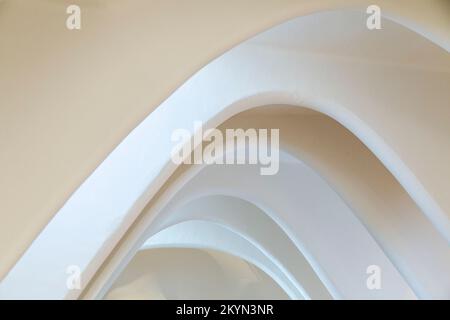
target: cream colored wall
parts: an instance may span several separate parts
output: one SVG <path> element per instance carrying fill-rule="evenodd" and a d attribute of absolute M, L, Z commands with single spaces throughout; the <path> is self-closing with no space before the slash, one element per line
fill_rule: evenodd
<path fill-rule="evenodd" d="M 73 1 L 42 0 L 38 1 L 8 0 L 0 2 L 0 166 L 2 176 L 0 180 L 0 279 L 5 274 L 70 195 L 120 141 L 147 115 L 190 75 L 220 53 L 261 30 L 293 17 L 325 9 L 355 5 L 366 6 L 373 1 L 277 0 L 216 1 L 202 0 L 183 2 L 174 0 L 146 1 L 142 0 L 120 1 L 76 1 L 82 8 L 82 31 L 70 31 L 65 28 L 65 7 Z M 406 21 L 410 20 L 424 32 L 432 34 L 434 39 L 446 43 L 449 29 L 448 8 L 445 0 L 426 1 L 416 0 L 378 0 L 379 4 Z"/>

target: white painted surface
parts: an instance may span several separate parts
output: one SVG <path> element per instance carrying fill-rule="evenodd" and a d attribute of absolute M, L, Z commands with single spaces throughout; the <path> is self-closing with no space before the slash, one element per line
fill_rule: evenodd
<path fill-rule="evenodd" d="M 127 137 L 70 199 L 45 229 L 0 285 L 0 295 L 12 296 L 25 294 L 30 297 L 53 298 L 71 297 L 64 286 L 65 269 L 68 264 L 79 264 L 87 279 L 91 277 L 144 206 L 174 169 L 166 167 L 170 146 L 168 137 L 174 128 L 190 128 L 194 120 L 211 120 L 212 125 L 218 124 L 238 111 L 263 104 L 282 103 L 306 105 L 328 114 L 347 127 L 372 150 L 401 183 L 427 216 L 448 240 L 450 232 L 448 215 L 450 204 L 448 199 L 449 149 L 445 149 L 449 132 L 446 123 L 450 112 L 444 103 L 449 101 L 447 86 L 449 79 L 448 73 L 429 70 L 416 70 L 389 65 L 349 60 L 334 56 L 319 57 L 291 51 L 282 51 L 258 45 L 249 45 L 236 48 L 203 69 L 167 100 Z M 27 291 L 21 290 L 20 283 L 27 285 Z M 41 273 L 40 277 L 34 277 L 36 269 Z M 407 88 L 409 95 L 400 94 Z M 429 107 L 423 108 L 425 101 Z M 427 164 L 432 160 L 433 166 Z"/>

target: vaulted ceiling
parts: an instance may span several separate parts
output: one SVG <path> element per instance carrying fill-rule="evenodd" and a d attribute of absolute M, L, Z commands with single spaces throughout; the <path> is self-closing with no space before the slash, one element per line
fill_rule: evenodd
<path fill-rule="evenodd" d="M 334 256 L 325 254 L 327 242 L 300 250 L 300 243 L 320 243 L 299 226 L 293 227 L 296 217 L 285 212 L 301 206 L 277 201 L 283 196 L 273 195 L 274 216 L 263 210 L 277 222 L 272 231 L 287 223 L 291 229 L 281 228 L 297 246 L 299 256 L 320 280 L 300 287 L 302 276 L 290 273 L 297 268 L 278 255 L 251 260 L 290 280 L 280 280 L 293 295 L 309 299 L 326 286 L 325 295 L 341 298 L 354 298 L 350 292 L 364 296 L 363 289 L 332 267 L 340 261 L 348 261 L 346 268 L 355 268 L 378 256 L 395 281 L 385 297 L 447 297 L 449 283 L 432 276 L 448 270 L 450 229 L 450 122 L 450 2 L 443 0 L 379 0 L 383 15 L 382 30 L 368 30 L 365 25 L 367 0 L 174 1 L 78 1 L 82 11 L 82 29 L 74 31 L 65 27 L 67 1 L 0 1 L 0 195 L 0 296 L 71 298 L 103 298 L 127 264 L 144 244 L 158 229 L 149 222 L 139 225 L 140 219 L 167 211 L 168 216 L 177 213 L 175 202 L 183 197 L 183 183 L 212 188 L 229 171 L 169 167 L 170 131 L 178 127 L 191 127 L 193 120 L 202 120 L 213 126 L 281 128 L 282 151 L 297 164 L 287 177 L 281 177 L 277 190 L 298 188 L 288 177 L 301 176 L 304 164 L 317 175 L 317 197 L 334 201 L 342 214 L 341 227 L 365 243 L 368 254 L 350 256 L 352 241 L 330 230 L 327 235 L 347 249 Z M 80 293 L 70 293 L 58 279 L 65 279 L 65 265 L 74 259 L 86 273 L 89 285 Z M 34 288 L 23 292 L 22 282 L 31 278 L 31 264 L 44 272 Z M 235 177 L 249 175 L 248 183 L 263 184 L 246 169 Z M 262 191 L 246 199 L 254 204 L 268 196 Z M 226 196 L 225 189 L 238 190 L 240 185 L 223 184 L 216 187 Z M 314 217 L 305 215 L 302 221 L 314 226 Z M 62 252 L 57 261 L 46 252 Z M 269 251 L 259 235 L 254 241 Z M 39 284 L 53 283 L 42 292 Z M 260 257 L 261 253 L 251 249 L 252 257 Z M 240 237 L 254 233 L 239 230 Z M 221 222 L 230 228 L 232 219 Z M 436 258 L 426 262 L 427 253 Z M 214 239 L 205 237 L 204 244 Z"/>

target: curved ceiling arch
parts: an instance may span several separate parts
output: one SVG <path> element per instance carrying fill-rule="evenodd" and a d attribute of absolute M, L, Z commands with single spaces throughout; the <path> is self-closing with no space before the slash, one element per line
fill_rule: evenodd
<path fill-rule="evenodd" d="M 249 113 L 245 118 L 240 115 L 230 122 L 226 123 L 226 127 L 253 128 L 269 128 L 273 126 L 281 128 L 285 133 L 282 137 L 291 142 L 290 153 L 304 159 L 330 181 L 330 172 L 338 172 L 352 176 L 352 170 L 370 164 L 369 175 L 361 176 L 353 174 L 353 178 L 346 182 L 360 192 L 360 199 L 373 199 L 366 204 L 354 203 L 355 197 L 347 195 L 345 189 L 339 188 L 339 181 L 332 177 L 330 182 L 351 205 L 359 214 L 359 218 L 364 224 L 390 258 L 407 278 L 421 297 L 445 297 L 446 284 L 440 280 L 436 282 L 431 275 L 445 271 L 450 261 L 445 262 L 445 253 L 448 248 L 445 240 L 440 240 L 431 226 L 427 226 L 426 220 L 420 221 L 422 215 L 409 198 L 402 195 L 403 189 L 395 184 L 395 179 L 384 173 L 385 169 L 382 165 L 376 165 L 378 161 L 357 139 L 335 124 L 335 122 L 324 117 L 311 117 L 310 112 L 304 119 L 295 117 L 292 111 L 299 111 L 291 106 L 290 111 L 286 111 L 286 118 L 291 121 L 290 126 L 285 123 L 281 123 L 274 113 Z M 307 137 L 313 137 L 314 144 L 324 145 L 326 150 L 333 150 L 320 155 L 322 160 L 311 159 L 311 155 L 323 151 L 313 149 Z M 334 159 L 330 164 L 341 163 L 332 171 L 322 168 L 324 160 Z M 292 141 L 301 142 L 302 148 L 298 150 L 292 149 Z M 323 136 L 341 137 L 344 133 L 345 139 L 338 140 L 332 139 L 328 141 Z M 402 229 L 402 224 L 410 215 L 409 225 Z M 379 217 L 375 220 L 369 215 L 363 215 L 369 211 Z M 381 222 L 386 222 L 393 230 L 386 229 Z M 350 154 L 353 162 L 348 163 L 348 157 L 342 156 Z M 193 177 L 199 169 L 189 171 Z M 426 247 L 432 247 L 438 251 L 429 251 Z M 290 146 L 281 139 L 281 145 Z M 298 140 L 300 136 L 305 137 L 304 141 Z M 431 259 L 429 254 L 438 254 Z M 298 128 L 306 129 L 298 131 L 292 130 Z M 426 261 L 434 262 L 426 266 Z M 282 110 L 279 106 L 273 110 Z M 411 271 L 411 267 L 419 268 Z M 262 120 L 255 120 L 259 116 Z M 417 245 L 410 246 L 417 241 Z M 422 253 L 420 247 L 425 248 Z M 408 238 L 406 243 L 401 243 Z"/>
<path fill-rule="evenodd" d="M 130 263 L 130 264 L 105 297 L 105 299 L 185 299 L 229 299 L 233 297 L 237 299 L 290 299 L 282 288 L 259 267 L 243 259 L 215 249 L 201 249 L 182 247 L 180 248 L 159 248 L 140 250 Z"/>
<path fill-rule="evenodd" d="M 236 256 L 253 264 L 262 270 L 278 284 L 286 293 L 291 299 L 303 299 L 308 298 L 303 289 L 296 284 L 293 280 L 273 258 L 269 256 L 259 248 L 255 246 L 255 243 L 243 237 L 239 232 L 219 223 L 213 221 L 201 220 L 187 220 L 182 222 L 172 225 L 156 233 L 144 243 L 140 250 L 146 250 L 158 248 L 186 248 L 211 249 L 224 252 Z"/>
<path fill-rule="evenodd" d="M 182 182 L 164 198 L 172 199 L 164 210 L 159 206 L 150 208 L 139 222 L 136 233 L 130 235 L 123 246 L 115 251 L 116 264 L 110 263 L 107 269 L 103 269 L 102 275 L 89 290 L 88 298 L 93 297 L 110 280 L 105 275 L 115 273 L 121 262 L 127 262 L 127 254 L 133 255 L 133 246 L 136 251 L 150 234 L 144 228 L 157 228 L 188 218 L 174 213 L 178 211 L 199 218 L 210 220 L 223 209 L 222 217 L 218 221 L 231 225 L 245 234 L 251 230 L 238 210 L 228 210 L 223 204 L 214 206 L 209 210 L 195 206 L 188 210 L 176 210 L 177 206 L 184 205 L 197 198 L 213 194 L 223 194 L 244 199 L 255 204 L 268 214 L 288 235 L 308 261 L 328 289 L 332 291 L 334 296 L 348 298 L 365 295 L 381 294 L 367 291 L 364 280 L 357 275 L 364 277 L 366 267 L 375 261 L 382 267 L 390 283 L 382 294 L 406 298 L 414 296 L 402 278 L 354 215 L 334 192 L 309 169 L 292 158 L 284 155 L 286 166 L 280 165 L 280 174 L 273 176 L 269 182 L 266 177 L 257 175 L 258 168 L 248 169 L 237 166 L 210 166 L 203 169 L 198 174 L 189 170 L 188 175 L 193 176 L 188 183 Z M 268 239 L 264 239 L 267 233 L 260 234 L 253 232 L 253 236 L 269 248 Z M 329 256 L 328 242 L 340 248 L 332 251 L 336 254 Z M 299 274 L 299 282 L 304 284 L 305 275 Z M 240 178 L 247 182 L 241 187 L 238 182 Z M 294 177 L 296 187 L 287 181 Z M 345 252 L 351 253 L 352 259 L 345 258 Z M 318 235 L 307 230 L 322 230 Z M 350 277 L 343 277 L 339 272 L 344 271 Z M 262 218 L 258 216 L 257 221 L 264 222 Z M 319 236 L 327 233 L 326 239 Z M 270 193 L 277 200 L 270 199 Z M 336 263 L 342 265 L 336 269 Z M 276 231 L 272 229 L 271 234 Z"/>
<path fill-rule="evenodd" d="M 0 211 L 5 213 L 6 223 L 2 224 L 0 274 L 1 279 L 74 191 L 133 128 L 179 85 L 200 67 L 223 52 L 255 34 L 290 19 L 323 11 L 360 8 L 362 13 L 372 2 L 368 0 L 309 0 L 288 1 L 268 0 L 263 4 L 259 1 L 209 3 L 204 1 L 189 4 L 189 16 L 182 10 L 173 10 L 174 0 L 160 2 L 155 11 L 155 3 L 144 3 L 139 0 L 128 1 L 99 1 L 95 5 L 84 3 L 82 12 L 92 17 L 81 35 L 68 34 L 59 18 L 64 14 L 64 7 L 71 1 L 24 1 L 4 0 L 0 6 L 3 44 L 1 76 L 3 105 L 1 142 L 6 156 L 1 158 L 1 164 L 6 169 L 2 178 L 2 191 L 4 195 Z M 430 38 L 435 37 L 448 44 L 448 2 L 444 0 L 430 0 L 425 3 L 420 0 L 378 0 L 383 14 L 391 15 L 398 21 Z M 41 28 L 29 28 L 24 19 Z M 27 201 L 21 201 L 24 193 L 28 195 Z M 37 90 L 37 85 L 51 90 Z M 22 221 L 30 221 L 25 229 Z M 186 47 L 186 38 L 192 41 Z"/>
<path fill-rule="evenodd" d="M 135 172 L 146 173 L 146 182 L 132 172 L 128 178 L 136 182 L 133 189 L 127 191 L 129 197 L 112 209 L 110 204 L 102 203 L 105 207 L 99 208 L 97 198 L 95 203 L 85 198 L 82 203 L 76 203 L 81 198 L 93 190 L 98 190 L 99 186 L 88 185 L 94 180 L 96 184 L 100 178 L 109 183 L 124 176 L 108 173 L 104 173 L 116 166 L 123 168 L 123 162 L 113 164 L 121 157 L 127 153 L 134 154 L 140 148 L 139 143 L 140 138 L 147 138 L 156 132 L 164 134 L 174 128 L 163 128 L 159 125 L 161 120 L 167 120 L 169 115 L 163 113 L 166 108 L 161 108 L 177 101 L 182 95 L 184 88 L 192 88 L 199 76 L 205 76 L 205 70 L 217 68 L 224 72 L 224 65 L 216 65 L 205 68 L 184 85 L 147 119 L 155 119 L 145 121 L 126 139 L 79 189 L 60 211 L 57 216 L 49 225 L 44 232 L 51 230 L 47 235 L 61 235 L 61 230 L 66 230 L 64 225 L 70 221 L 70 225 L 81 225 L 84 218 L 72 214 L 88 209 L 85 213 L 92 212 L 93 206 L 97 212 L 115 211 L 100 229 L 109 232 L 101 233 L 101 237 L 94 237 L 98 244 L 93 246 L 92 253 L 97 255 L 99 248 L 110 250 L 123 233 L 132 222 L 141 208 L 163 183 L 173 169 L 167 167 L 166 159 L 158 163 L 150 170 L 143 170 L 143 159 L 137 164 Z M 364 141 L 400 181 L 423 210 L 434 222 L 444 235 L 448 236 L 448 220 L 445 213 L 399 157 L 372 129 L 338 103 L 296 90 L 290 91 L 285 88 L 279 88 L 280 82 L 274 86 L 256 88 L 261 92 L 255 94 L 255 87 L 251 85 L 247 86 L 248 91 L 241 92 L 231 98 L 226 97 L 224 93 L 213 92 L 215 99 L 219 99 L 224 106 L 234 106 L 225 110 L 229 115 L 257 105 L 273 103 L 300 104 L 314 106 L 320 105 L 317 109 L 324 111 L 329 108 L 326 113 L 341 122 Z M 198 114 L 193 115 L 205 120 L 213 119 L 219 112 L 211 110 L 200 110 Z M 108 199 L 115 198 L 115 195 L 124 193 L 122 188 L 115 189 L 110 186 L 103 190 L 108 195 Z M 29 249 L 47 248 L 48 243 L 40 247 L 42 238 L 40 237 Z M 66 240 L 66 244 L 74 243 L 73 239 L 68 239 L 76 234 L 68 234 Z M 207 100 L 214 97 L 202 96 L 202 103 L 209 105 Z M 116 236 L 111 236 L 110 229 L 117 230 Z M 143 133 L 151 126 L 156 126 L 152 131 Z M 189 118 L 184 120 L 187 125 L 193 119 Z M 90 228 L 98 228 L 100 224 L 93 224 Z M 314 88 L 309 87 L 307 91 L 315 92 Z M 226 115 L 221 114 L 222 120 L 226 119 Z M 172 124 L 176 127 L 184 122 Z M 266 81 L 263 74 L 259 79 Z M 161 147 L 161 144 L 155 141 L 156 146 Z M 68 219 L 63 222 L 61 216 Z M 150 187 L 149 181 L 154 181 Z M 146 200 L 141 197 L 144 193 Z M 206 72 L 209 77 L 212 73 Z"/>
<path fill-rule="evenodd" d="M 321 270 L 314 270 L 292 241 L 285 235 L 284 231 L 263 212 L 252 204 L 239 198 L 211 194 L 207 195 L 203 194 L 195 197 L 183 198 L 174 201 L 165 208 L 151 224 L 137 243 L 131 250 L 127 249 L 126 256 L 120 258 L 120 264 L 115 267 L 113 272 L 105 272 L 110 274 L 109 278 L 104 278 L 96 281 L 96 278 L 90 285 L 88 292 L 83 294 L 83 298 L 100 298 L 122 271 L 138 249 L 146 246 L 156 234 L 174 225 L 194 220 L 214 223 L 231 230 L 247 241 L 282 271 L 292 284 L 305 298 L 320 299 L 331 299 L 327 289 L 321 282 L 327 279 L 319 278 L 316 273 Z M 204 243 L 209 246 L 227 241 L 213 236 L 212 243 Z M 337 299 L 338 295 L 334 288 L 329 288 Z M 267 239 L 267 233 L 271 233 L 271 240 Z M 258 221 L 257 225 L 253 225 L 254 221 Z M 196 235 L 203 237 L 196 231 Z"/>

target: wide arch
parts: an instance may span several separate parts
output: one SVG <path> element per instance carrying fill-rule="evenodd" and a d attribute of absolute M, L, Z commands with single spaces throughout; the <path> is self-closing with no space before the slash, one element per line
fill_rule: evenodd
<path fill-rule="evenodd" d="M 120 271 L 133 254 L 152 233 L 146 229 L 154 230 L 173 223 L 192 217 L 218 221 L 241 230 L 242 235 L 253 237 L 267 248 L 272 247 L 267 241 L 275 240 L 277 245 L 283 247 L 282 243 L 275 235 L 276 227 L 259 234 L 257 229 L 252 232 L 239 210 L 230 210 L 223 204 L 211 206 L 209 210 L 198 206 L 186 206 L 200 196 L 219 194 L 242 198 L 255 204 L 270 216 L 295 244 L 291 255 L 304 255 L 306 259 L 297 276 L 299 282 L 305 285 L 306 277 L 314 278 L 306 273 L 308 263 L 335 298 L 354 298 L 379 294 L 404 298 L 412 298 L 413 294 L 396 269 L 346 205 L 323 180 L 305 166 L 290 156 L 285 155 L 287 167 L 280 166 L 283 173 L 273 176 L 270 182 L 259 176 L 257 168 L 245 169 L 237 166 L 196 168 L 190 170 L 180 179 L 161 197 L 162 203 L 154 204 L 144 211 L 141 219 L 112 257 L 107 266 L 90 286 L 84 297 L 91 298 L 95 297 L 109 281 L 108 276 Z M 365 267 L 375 261 L 383 268 L 389 284 L 384 292 L 368 292 L 365 286 Z M 336 253 L 329 257 L 327 246 L 332 243 L 340 248 L 332 251 Z M 264 226 L 262 217 L 253 217 L 250 221 L 259 221 Z M 297 184 L 297 189 L 291 184 L 287 183 L 291 177 Z M 274 235 L 273 239 L 265 239 L 267 232 Z M 243 185 L 238 185 L 239 178 L 247 182 Z M 318 235 L 314 234 L 314 230 L 321 230 Z M 328 234 L 326 238 L 319 237 L 324 233 Z M 347 278 L 341 271 L 351 275 Z M 277 190 L 275 194 L 269 186 Z M 336 264 L 342 265 L 335 270 Z M 222 211 L 218 218 L 214 216 Z M 351 259 L 345 256 L 350 253 Z M 187 208 L 180 210 L 179 206 Z M 275 256 L 277 251 L 272 249 Z M 345 233 L 340 232 L 345 229 Z"/>
<path fill-rule="evenodd" d="M 125 256 L 120 258 L 120 263 L 114 267 L 114 272 L 104 272 L 110 277 L 99 279 L 91 285 L 88 291 L 83 294 L 83 298 L 101 298 L 137 251 L 146 246 L 160 231 L 188 221 L 200 221 L 213 223 L 230 230 L 246 241 L 263 255 L 269 261 L 278 268 L 304 298 L 320 299 L 339 298 L 338 292 L 328 282 L 326 286 L 322 283 L 328 281 L 321 275 L 316 274 L 321 271 L 311 266 L 310 262 L 285 233 L 267 214 L 253 204 L 238 197 L 221 195 L 213 193 L 205 194 L 193 192 L 191 196 L 182 195 L 170 202 L 158 215 L 157 219 L 147 226 L 147 230 L 143 231 L 135 245 L 129 247 Z M 211 238 L 212 243 L 203 243 L 207 245 L 215 245 L 226 246 L 226 244 L 219 244 L 226 239 Z M 267 239 L 267 233 L 271 233 L 271 238 Z M 195 233 L 199 238 L 204 236 Z"/>
<path fill-rule="evenodd" d="M 184 248 L 211 249 L 221 251 L 238 257 L 256 266 L 262 270 L 278 284 L 286 293 L 291 299 L 302 299 L 309 298 L 302 289 L 292 281 L 274 260 L 269 257 L 251 242 L 241 236 L 239 232 L 214 221 L 198 220 L 188 220 L 170 226 L 156 233 L 146 241 L 140 250 L 145 250 L 157 248 Z"/>
<path fill-rule="evenodd" d="M 204 249 L 183 245 L 179 247 L 165 247 L 140 250 L 130 263 L 104 298 L 108 300 L 125 299 L 249 299 L 290 299 L 289 295 L 265 272 L 254 264 L 233 254 L 213 249 Z"/>
<path fill-rule="evenodd" d="M 448 235 L 448 220 L 444 212 L 399 157 L 374 131 L 357 117 L 338 104 L 314 96 L 300 95 L 296 91 L 276 90 L 278 85 L 255 95 L 250 94 L 254 88 L 250 88 L 249 92 L 230 98 L 225 98 L 223 93 L 217 95 L 227 109 L 228 115 L 233 115 L 232 111 L 237 112 L 261 104 L 278 103 L 310 105 L 330 115 L 342 123 L 363 140 L 401 182 L 444 235 Z M 89 199 L 88 194 L 99 189 L 97 177 L 109 183 L 116 179 L 123 178 L 121 174 L 108 172 L 115 166 L 114 162 L 129 152 L 132 154 L 142 147 L 138 145 L 140 139 L 146 139 L 155 133 L 164 134 L 174 128 L 163 128 L 159 125 L 161 120 L 167 120 L 170 114 L 163 114 L 167 108 L 158 108 L 152 115 L 157 114 L 153 121 L 146 121 L 126 139 L 94 174 L 86 182 L 74 195 L 46 229 L 47 235 L 61 235 L 61 230 L 65 230 L 68 225 L 79 225 L 84 218 L 79 216 L 79 211 L 86 211 L 86 214 L 95 207 L 94 211 L 104 213 L 111 210 L 110 204 L 103 203 L 103 208 L 96 207 L 100 202 Z M 119 194 L 128 194 L 130 197 L 117 204 L 115 213 L 108 218 L 104 217 L 106 229 L 114 229 L 118 232 L 113 237 L 110 233 L 104 238 L 97 238 L 97 246 L 93 247 L 83 267 L 87 267 L 93 257 L 97 257 L 99 250 L 105 249 L 105 253 L 98 256 L 99 261 L 105 258 L 107 251 L 111 250 L 116 242 L 132 222 L 143 206 L 159 188 L 174 168 L 169 168 L 165 159 L 161 162 L 156 161 L 155 166 L 150 170 L 143 170 L 143 162 L 141 158 L 134 170 L 127 178 L 135 182 L 133 189 L 125 191 L 122 187 L 115 190 L 110 186 L 101 185 L 100 189 L 105 192 L 100 198 L 107 195 L 108 199 L 114 198 Z M 192 88 L 196 80 L 187 83 L 174 95 L 164 103 L 161 107 L 180 102 L 175 100 L 180 99 L 180 92 L 186 92 L 186 87 Z M 205 113 L 196 114 L 220 123 L 227 116 L 215 111 L 211 114 Z M 32 245 L 31 250 L 38 250 L 47 249 L 47 244 L 41 237 Z M 68 239 L 73 235 L 67 235 L 66 244 L 74 243 L 74 239 Z M 148 180 L 144 181 L 139 177 L 144 171 Z M 91 233 L 100 226 L 93 223 Z M 160 143 L 154 139 L 155 147 L 161 147 Z M 151 126 L 155 126 L 154 130 L 146 131 Z M 191 119 L 185 119 L 185 124 L 189 124 Z M 123 161 L 116 168 L 123 168 Z M 203 68 L 201 75 L 207 76 Z M 84 203 L 76 203 L 82 198 Z M 216 118 L 219 113 L 223 119 Z M 176 126 L 184 123 L 175 123 Z M 28 258 L 25 254 L 25 263 Z M 329 108 L 328 112 L 324 111 Z"/>

